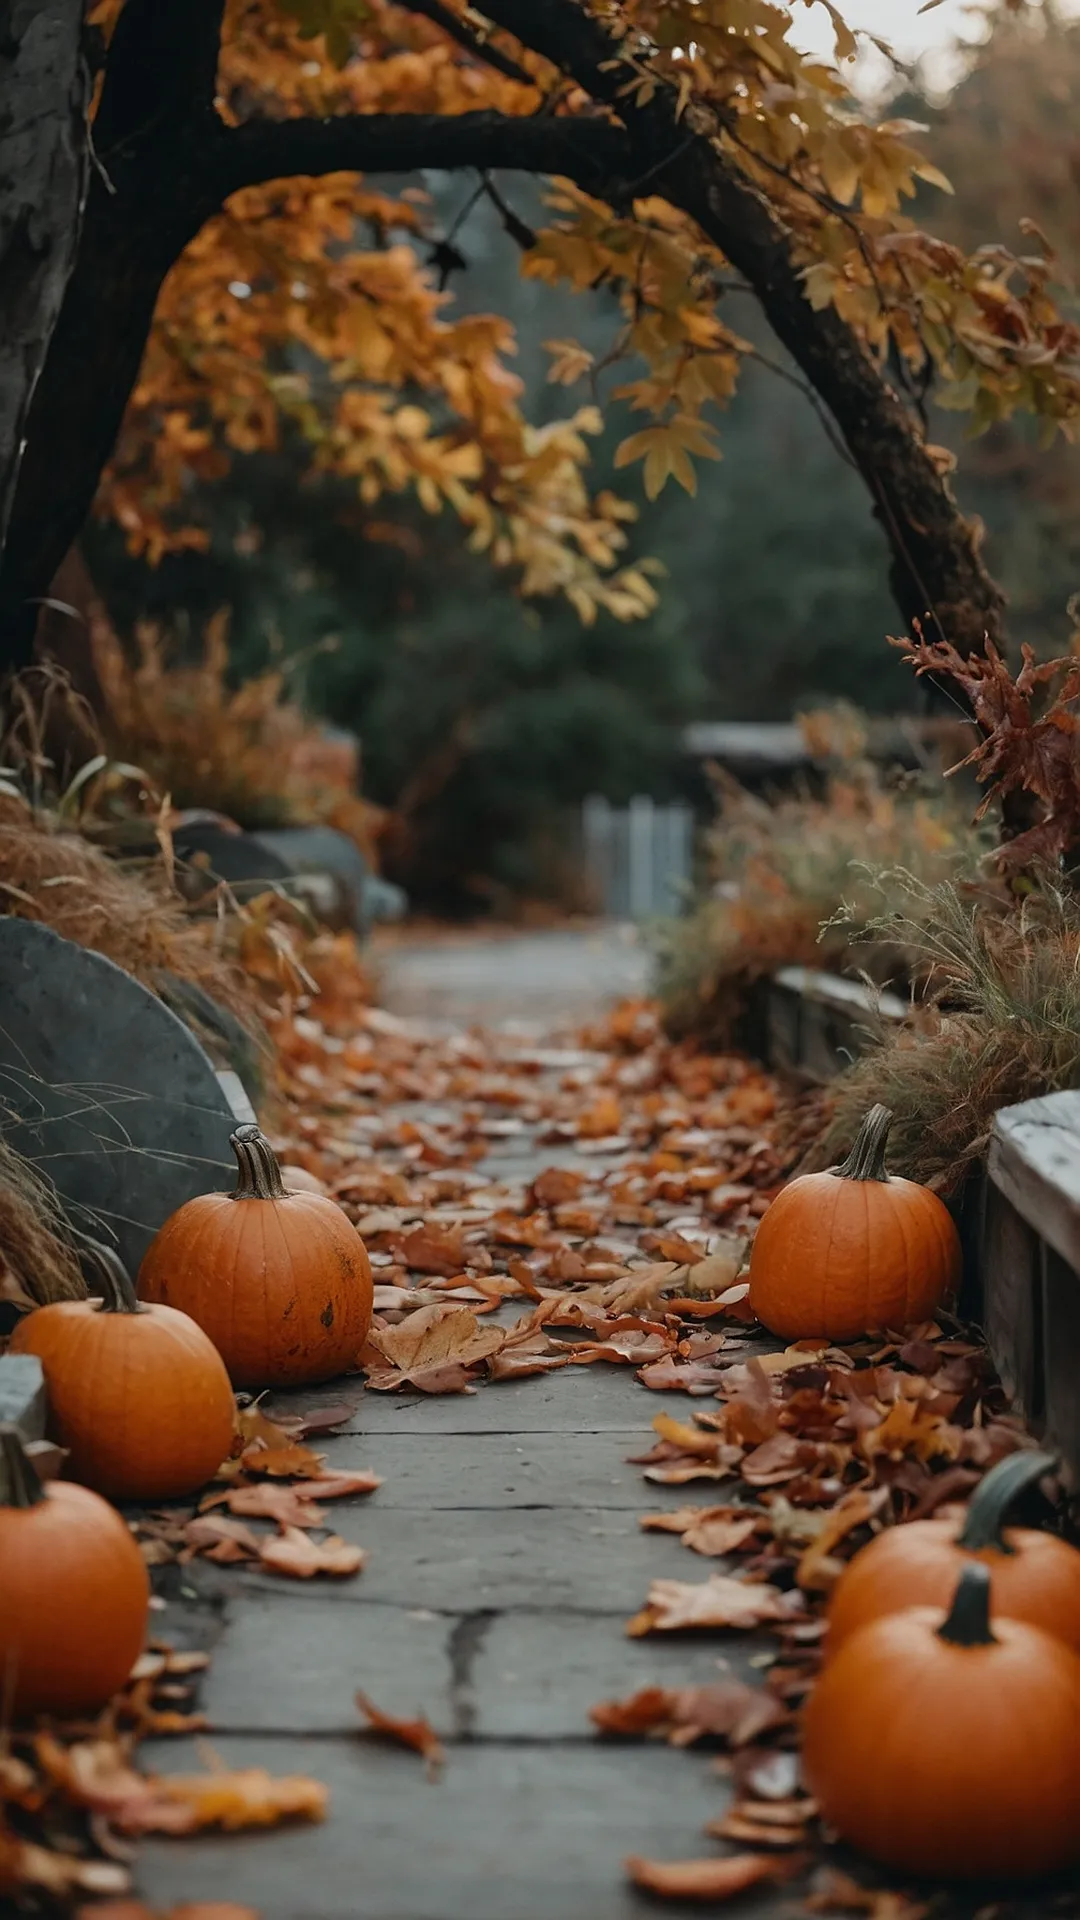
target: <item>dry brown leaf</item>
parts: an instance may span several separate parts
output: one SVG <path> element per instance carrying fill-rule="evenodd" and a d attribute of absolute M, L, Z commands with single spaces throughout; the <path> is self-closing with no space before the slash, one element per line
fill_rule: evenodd
<path fill-rule="evenodd" d="M 369 1494 L 382 1485 L 382 1477 L 368 1470 L 325 1472 L 305 1483 L 297 1491 L 301 1498 L 320 1500 L 352 1497 Z"/>
<path fill-rule="evenodd" d="M 470 1309 L 442 1303 L 421 1309 L 396 1327 L 373 1330 L 369 1342 L 399 1374 L 401 1383 L 421 1384 L 421 1376 L 446 1367 L 466 1368 L 478 1364 L 501 1348 L 507 1337 L 505 1329 L 491 1326 L 481 1327 Z"/>
<path fill-rule="evenodd" d="M 180 1834 L 216 1827 L 226 1831 L 276 1825 L 291 1818 L 316 1822 L 324 1820 L 328 1802 L 327 1788 L 305 1776 L 271 1776 L 267 1770 L 255 1767 L 236 1771 L 218 1769 L 202 1775 L 150 1777 L 146 1782 L 147 1795 L 114 1816 L 116 1825 L 125 1833 L 158 1832 Z"/>
<path fill-rule="evenodd" d="M 435 1223 L 418 1225 L 410 1232 L 397 1238 L 393 1250 L 396 1258 L 411 1271 L 448 1277 L 461 1274 L 469 1263 L 471 1254 L 476 1251 L 467 1245 L 463 1229 L 445 1227 Z"/>
<path fill-rule="evenodd" d="M 200 1505 L 203 1513 L 224 1504 L 232 1515 L 247 1518 L 261 1518 L 274 1521 L 282 1527 L 317 1528 L 323 1525 L 326 1517 L 324 1511 L 316 1505 L 313 1498 L 302 1498 L 296 1487 L 266 1481 L 255 1484 L 240 1484 L 207 1496 Z"/>
<path fill-rule="evenodd" d="M 909 1456 L 926 1463 L 936 1458 L 956 1459 L 960 1453 L 964 1437 L 962 1430 L 950 1424 L 938 1415 L 928 1413 L 919 1402 L 899 1397 L 889 1409 L 882 1421 L 860 1435 L 856 1448 L 866 1460 L 871 1462 L 879 1455 L 896 1462 Z"/>
<path fill-rule="evenodd" d="M 324 1471 L 325 1457 L 297 1442 L 272 1447 L 255 1444 L 245 1448 L 240 1457 L 240 1464 L 244 1471 L 274 1478 L 319 1477 Z"/>
<path fill-rule="evenodd" d="M 861 1914 L 869 1916 L 869 1920 L 922 1920 L 931 1911 L 928 1903 L 913 1899 L 900 1892 L 863 1887 L 849 1875 L 831 1867 L 824 1867 L 816 1877 L 816 1884 L 804 1903 L 807 1911 L 826 1914 Z"/>
<path fill-rule="evenodd" d="M 636 1885 L 667 1898 L 693 1898 L 717 1901 L 728 1899 L 765 1880 L 777 1877 L 778 1863 L 773 1856 L 751 1853 L 711 1859 L 668 1862 L 659 1862 L 633 1856 L 625 1861 L 625 1870 Z"/>
<path fill-rule="evenodd" d="M 794 1609 L 776 1586 L 714 1574 L 703 1582 L 691 1583 L 659 1578 L 651 1583 L 645 1608 L 629 1622 L 626 1631 L 633 1638 L 653 1631 L 676 1631 L 701 1628 L 751 1628 L 770 1620 L 791 1620 Z"/>
<path fill-rule="evenodd" d="M 183 1536 L 188 1546 L 205 1558 L 221 1563 L 232 1563 L 258 1558 L 262 1544 L 260 1538 L 240 1520 L 208 1514 L 188 1522 L 183 1529 Z"/>
<path fill-rule="evenodd" d="M 279 1538 L 264 1539 L 259 1542 L 259 1556 L 263 1565 L 273 1572 L 304 1579 L 323 1574 L 338 1577 L 348 1577 L 361 1571 L 366 1556 L 360 1548 L 346 1543 L 338 1536 L 332 1535 L 319 1544 L 298 1528 L 287 1525 Z"/>
<path fill-rule="evenodd" d="M 445 1750 L 439 1737 L 424 1717 L 408 1720 L 389 1715 L 374 1705 L 363 1692 L 358 1690 L 355 1696 L 356 1705 L 366 1717 L 375 1731 L 385 1735 L 417 1752 L 425 1759 L 429 1779 L 436 1778 L 445 1760 Z"/>
<path fill-rule="evenodd" d="M 687 1745 L 704 1736 L 722 1737 L 733 1749 L 748 1744 L 763 1732 L 790 1721 L 791 1713 L 775 1695 L 737 1680 L 724 1680 L 699 1687 L 672 1689 L 651 1686 L 621 1701 L 600 1702 L 590 1709 L 590 1718 L 601 1732 L 630 1737 L 662 1732 L 673 1745 Z"/>
<path fill-rule="evenodd" d="M 850 1533 L 876 1516 L 889 1501 L 888 1487 L 874 1489 L 857 1488 L 848 1493 L 823 1518 L 822 1526 L 799 1560 L 796 1576 L 798 1585 L 805 1590 L 829 1591 L 839 1576 L 841 1565 L 829 1559 L 833 1548 Z"/>
<path fill-rule="evenodd" d="M 676 1532 L 681 1535 L 684 1544 L 700 1554 L 715 1557 L 736 1551 L 768 1523 L 768 1516 L 759 1511 L 730 1505 L 711 1507 L 690 1506 L 668 1513 L 644 1515 L 638 1523 L 644 1530 Z"/>

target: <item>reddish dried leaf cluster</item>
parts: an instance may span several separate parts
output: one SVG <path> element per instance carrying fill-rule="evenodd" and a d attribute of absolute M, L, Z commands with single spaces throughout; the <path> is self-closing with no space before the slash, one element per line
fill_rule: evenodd
<path fill-rule="evenodd" d="M 1080 717 L 1074 709 L 1080 696 L 1080 662 L 1071 655 L 1037 664 L 1031 646 L 1022 647 L 1023 665 L 1014 679 L 989 637 L 983 653 L 964 658 L 949 641 L 925 642 L 921 637 L 890 640 L 919 675 L 930 673 L 950 679 L 962 690 L 984 738 L 951 772 L 970 765 L 988 790 L 975 818 L 982 818 L 994 800 L 1023 792 L 1031 796 L 1042 811 L 1037 822 L 1001 845 L 997 858 L 1002 870 L 1015 873 L 1032 864 L 1055 863 L 1080 842 Z M 1040 689 L 1050 689 L 1038 710 L 1035 698 Z"/>

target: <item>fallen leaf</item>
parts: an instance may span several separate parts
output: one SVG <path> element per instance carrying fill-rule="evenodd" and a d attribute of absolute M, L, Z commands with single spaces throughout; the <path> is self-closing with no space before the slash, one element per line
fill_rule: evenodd
<path fill-rule="evenodd" d="M 320 1822 L 325 1818 L 328 1801 L 327 1788 L 305 1776 L 271 1776 L 267 1770 L 255 1767 L 237 1771 L 215 1770 L 202 1775 L 149 1777 L 147 1798 L 116 1816 L 116 1824 L 127 1833 L 157 1832 L 183 1834 L 215 1827 L 228 1831 L 275 1825 L 290 1819 Z"/>
<path fill-rule="evenodd" d="M 711 1859 L 659 1862 L 633 1856 L 625 1861 L 625 1872 L 635 1884 L 667 1898 L 697 1898 L 718 1901 L 728 1899 L 762 1881 L 777 1877 L 777 1862 L 772 1856 L 753 1853 Z"/>
<path fill-rule="evenodd" d="M 931 1911 L 928 1903 L 912 1899 L 903 1893 L 879 1889 L 864 1888 L 849 1875 L 827 1866 L 817 1874 L 814 1890 L 807 1896 L 804 1905 L 809 1912 L 829 1914 L 856 1913 L 868 1915 L 870 1920 L 922 1920 Z"/>
<path fill-rule="evenodd" d="M 839 1576 L 842 1567 L 829 1559 L 832 1549 L 851 1532 L 865 1524 L 879 1513 L 889 1500 L 888 1487 L 873 1489 L 856 1488 L 841 1499 L 823 1519 L 822 1526 L 799 1560 L 796 1576 L 798 1585 L 805 1590 L 829 1591 Z"/>
<path fill-rule="evenodd" d="M 274 1478 L 318 1477 L 324 1472 L 325 1456 L 295 1442 L 275 1447 L 266 1447 L 258 1444 L 246 1447 L 240 1457 L 240 1464 L 244 1471 Z"/>
<path fill-rule="evenodd" d="M 296 1527 L 286 1526 L 280 1538 L 259 1540 L 259 1556 L 263 1565 L 273 1572 L 304 1579 L 323 1574 L 345 1578 L 357 1573 L 363 1568 L 365 1554 L 360 1548 L 346 1543 L 338 1536 L 332 1535 L 319 1544 Z"/>
<path fill-rule="evenodd" d="M 216 1515 L 206 1515 L 188 1522 L 182 1532 L 188 1545 L 203 1557 L 221 1563 L 232 1563 L 258 1558 L 262 1544 L 260 1538 L 239 1519 L 230 1519 Z"/>
<path fill-rule="evenodd" d="M 732 1747 L 744 1746 L 766 1731 L 790 1721 L 791 1713 L 775 1695 L 737 1680 L 724 1680 L 698 1687 L 672 1689 L 651 1686 L 623 1700 L 602 1702 L 591 1708 L 589 1717 L 600 1731 L 625 1737 L 663 1732 L 673 1745 L 687 1745 L 706 1735 L 722 1738 Z"/>
<path fill-rule="evenodd" d="M 445 1276 L 459 1275 L 468 1264 L 471 1250 L 467 1245 L 462 1228 L 449 1228 L 430 1223 L 417 1226 L 395 1242 L 393 1251 L 402 1264 L 412 1271 Z"/>
<path fill-rule="evenodd" d="M 429 1779 L 436 1778 L 445 1760 L 445 1750 L 439 1737 L 424 1717 L 408 1720 L 389 1715 L 374 1705 L 361 1690 L 356 1692 L 355 1701 L 358 1708 L 366 1717 L 374 1730 L 391 1738 L 415 1751 L 425 1759 Z"/>
<path fill-rule="evenodd" d="M 481 1327 L 471 1310 L 442 1303 L 414 1313 L 397 1327 L 373 1329 L 369 1342 L 398 1373 L 398 1384 L 410 1383 L 426 1391 L 453 1391 L 462 1389 L 432 1384 L 431 1375 L 448 1368 L 464 1369 L 478 1364 L 501 1348 L 508 1337 L 505 1329 L 492 1326 Z M 381 1375 L 368 1381 L 382 1391 Z"/>
<path fill-rule="evenodd" d="M 208 1496 L 202 1503 L 202 1511 L 206 1512 L 219 1505 L 225 1505 L 231 1514 L 248 1518 L 261 1518 L 274 1521 L 282 1527 L 317 1528 L 324 1524 L 326 1514 L 311 1499 L 303 1498 L 295 1487 L 271 1482 L 261 1482 L 255 1485 L 242 1484 Z"/>
<path fill-rule="evenodd" d="M 702 1628 L 750 1628 L 770 1620 L 789 1620 L 792 1616 L 792 1606 L 776 1587 L 765 1583 L 741 1580 L 723 1575 L 713 1575 L 701 1583 L 691 1583 L 659 1578 L 651 1583 L 646 1606 L 628 1625 L 627 1632 L 633 1638 L 652 1631 L 672 1631 Z"/>
<path fill-rule="evenodd" d="M 324 1500 L 364 1495 L 374 1491 L 383 1484 L 381 1476 L 367 1470 L 325 1472 L 307 1482 L 300 1488 L 296 1490 L 302 1499 Z"/>

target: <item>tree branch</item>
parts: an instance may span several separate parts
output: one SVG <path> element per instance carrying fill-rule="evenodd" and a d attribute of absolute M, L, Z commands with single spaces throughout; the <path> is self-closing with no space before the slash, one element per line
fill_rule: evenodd
<path fill-rule="evenodd" d="M 987 635 L 1000 642 L 1003 595 L 979 558 L 976 535 L 926 449 L 918 424 L 857 336 L 832 306 L 815 311 L 808 301 L 791 234 L 774 207 L 734 158 L 729 157 L 706 131 L 687 129 L 687 115 L 678 120 L 675 90 L 662 87 L 641 107 L 622 91 L 628 74 L 617 41 L 575 0 L 481 0 L 487 17 L 574 79 L 595 101 L 615 111 L 629 136 L 631 181 L 635 192 L 642 181 L 691 217 L 753 287 L 769 323 L 830 411 L 869 490 L 893 551 L 892 588 L 906 620 L 929 618 L 963 652 L 981 652 Z"/>
<path fill-rule="evenodd" d="M 536 82 L 528 71 L 507 55 L 481 38 L 441 0 L 394 0 L 403 9 L 422 16 L 440 27 L 447 35 L 477 58 L 508 78 L 529 87 L 536 87 Z"/>
<path fill-rule="evenodd" d="M 333 172 L 402 173 L 424 169 L 514 170 L 572 177 L 587 191 L 602 193 L 627 172 L 631 151 L 624 131 L 605 120 L 543 116 L 515 117 L 490 111 L 453 115 L 341 115 L 324 119 L 250 120 L 219 137 L 211 165 L 215 187 L 223 199 L 241 188 L 293 176 L 318 176 Z"/>

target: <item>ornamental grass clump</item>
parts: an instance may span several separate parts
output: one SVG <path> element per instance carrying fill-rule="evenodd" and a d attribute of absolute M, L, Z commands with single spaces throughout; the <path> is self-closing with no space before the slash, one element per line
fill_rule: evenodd
<path fill-rule="evenodd" d="M 867 921 L 858 907 L 847 922 L 868 939 L 907 944 L 925 975 L 923 1010 L 919 1022 L 880 1032 L 871 1047 L 834 1084 L 834 1115 L 816 1159 L 830 1165 L 851 1145 L 866 1107 L 877 1100 L 892 1110 L 891 1159 L 894 1170 L 947 1194 L 958 1189 L 968 1168 L 984 1153 L 998 1108 L 1080 1085 L 1080 898 L 1053 877 L 1027 883 L 1030 889 L 1019 898 L 1002 887 L 941 881 L 931 885 L 909 872 L 894 871 L 877 877 L 877 889 L 886 909 Z"/>
<path fill-rule="evenodd" d="M 668 923 L 656 936 L 658 985 L 668 1031 L 722 1045 L 729 1042 L 755 983 L 785 965 L 864 972 L 880 984 L 911 975 L 915 962 L 910 940 L 882 935 L 852 951 L 882 902 L 872 874 L 875 869 L 902 867 L 928 883 L 975 864 L 981 843 L 967 823 L 962 798 L 908 777 L 895 784 L 868 762 L 860 760 L 833 774 L 820 795 L 804 790 L 771 799 L 755 797 L 727 779 L 718 784 L 718 816 L 706 839 L 710 886 L 686 918 Z M 845 901 L 851 914 L 841 925 L 835 917 Z"/>

